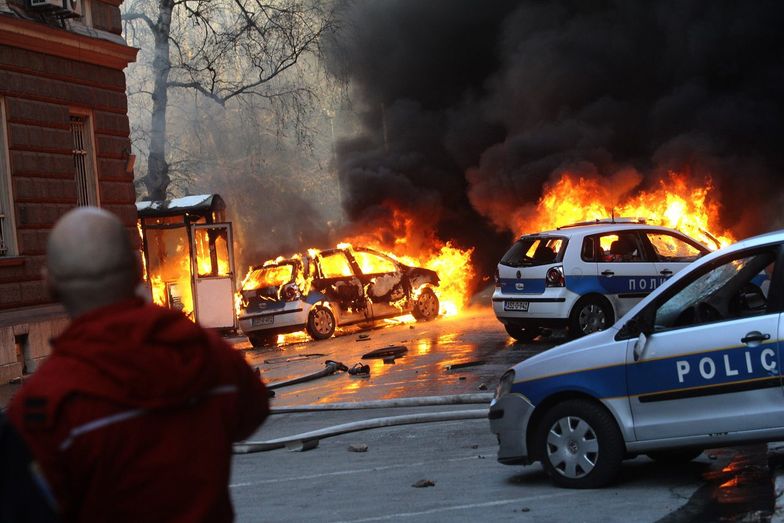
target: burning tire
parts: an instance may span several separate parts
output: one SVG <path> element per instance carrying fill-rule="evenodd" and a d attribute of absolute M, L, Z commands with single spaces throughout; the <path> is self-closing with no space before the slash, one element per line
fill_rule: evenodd
<path fill-rule="evenodd" d="M 306 329 L 309 336 L 315 340 L 322 340 L 330 338 L 334 333 L 336 326 L 335 316 L 329 308 L 319 305 L 311 309 L 308 318 Z"/>
<path fill-rule="evenodd" d="M 426 286 L 420 293 L 416 300 L 411 314 L 419 321 L 428 321 L 432 320 L 438 316 L 440 304 L 438 298 L 432 289 Z"/>
<path fill-rule="evenodd" d="M 272 346 L 276 345 L 277 339 L 277 335 L 273 334 L 263 333 L 249 333 L 247 336 L 252 346 L 256 348 L 259 348 L 267 346 Z"/>

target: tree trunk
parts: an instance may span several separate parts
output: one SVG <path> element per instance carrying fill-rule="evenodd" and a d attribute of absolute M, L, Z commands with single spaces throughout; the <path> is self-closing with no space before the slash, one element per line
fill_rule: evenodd
<path fill-rule="evenodd" d="M 170 180 L 168 173 L 168 164 L 166 160 L 166 117 L 168 98 L 168 80 L 171 66 L 169 41 L 174 0 L 159 0 L 159 10 L 154 32 L 155 46 L 153 65 L 154 83 L 152 97 L 153 106 L 152 111 L 148 165 L 148 173 L 144 179 L 144 183 L 150 200 L 165 200 Z"/>

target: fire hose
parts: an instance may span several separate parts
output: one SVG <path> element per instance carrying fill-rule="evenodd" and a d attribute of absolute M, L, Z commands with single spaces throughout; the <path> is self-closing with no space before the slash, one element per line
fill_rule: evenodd
<path fill-rule="evenodd" d="M 332 403 L 289 407 L 272 407 L 270 414 L 282 414 L 324 411 L 356 410 L 390 408 L 436 406 L 466 404 L 488 404 L 493 398 L 493 393 L 473 393 L 466 394 L 404 398 L 358 402 Z"/>
<path fill-rule="evenodd" d="M 243 454 L 269 451 L 285 447 L 294 450 L 309 450 L 315 448 L 321 439 L 338 435 L 370 429 L 422 423 L 476 419 L 487 418 L 488 409 L 469 410 L 412 414 L 377 418 L 341 424 L 312 431 L 266 441 L 248 441 L 234 445 L 234 453 Z"/>
<path fill-rule="evenodd" d="M 283 387 L 306 382 L 333 374 L 338 371 L 348 371 L 348 367 L 342 363 L 328 359 L 325 363 L 325 368 L 314 373 L 298 377 L 285 381 L 267 384 L 266 387 L 268 390 L 272 390 Z"/>

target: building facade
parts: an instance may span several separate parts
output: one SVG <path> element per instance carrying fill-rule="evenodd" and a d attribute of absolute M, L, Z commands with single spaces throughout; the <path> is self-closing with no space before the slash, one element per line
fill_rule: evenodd
<path fill-rule="evenodd" d="M 137 49 L 127 46 L 121 35 L 120 0 L 53 0 L 0 0 L 0 385 L 32 371 L 49 352 L 49 339 L 60 332 L 67 322 L 63 310 L 49 299 L 42 277 L 47 235 L 58 218 L 78 205 L 97 205 L 117 214 L 130 230 L 135 230 L 136 214 L 124 68 L 135 59 Z"/>

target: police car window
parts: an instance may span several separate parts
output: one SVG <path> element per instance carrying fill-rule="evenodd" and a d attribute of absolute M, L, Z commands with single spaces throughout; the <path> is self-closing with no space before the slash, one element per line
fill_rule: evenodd
<path fill-rule="evenodd" d="M 365 251 L 358 251 L 353 251 L 353 255 L 363 274 L 370 274 L 389 273 L 397 271 L 397 267 L 393 261 L 378 254 Z"/>
<path fill-rule="evenodd" d="M 353 272 L 346 256 L 343 252 L 337 252 L 333 254 L 322 256 L 320 260 L 320 265 L 323 278 L 330 278 L 352 276 Z"/>
<path fill-rule="evenodd" d="M 765 314 L 767 310 L 767 297 L 761 286 L 767 278 L 767 270 L 772 270 L 774 256 L 772 252 L 764 252 L 727 262 L 709 271 L 690 283 L 660 306 L 655 314 L 655 330 L 662 330 L 738 318 Z"/>
<path fill-rule="evenodd" d="M 517 241 L 502 258 L 500 263 L 507 266 L 516 267 L 521 267 L 542 265 L 554 263 L 559 261 L 559 256 L 565 244 L 565 239 L 560 237 L 524 237 Z"/>
<path fill-rule="evenodd" d="M 598 244 L 597 252 L 595 253 L 597 261 L 604 262 L 639 262 L 643 261 L 642 250 L 637 240 L 636 233 L 622 233 L 606 234 L 598 237 Z"/>
<path fill-rule="evenodd" d="M 696 247 L 671 234 L 655 232 L 650 232 L 646 234 L 649 241 L 654 250 L 658 261 L 685 262 L 690 262 L 696 260 L 703 252 Z"/>

